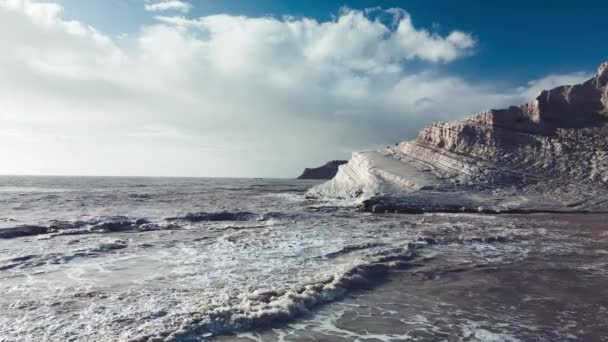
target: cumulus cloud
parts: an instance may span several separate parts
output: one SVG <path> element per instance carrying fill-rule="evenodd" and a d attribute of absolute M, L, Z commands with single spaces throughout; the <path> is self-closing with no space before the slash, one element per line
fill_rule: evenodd
<path fill-rule="evenodd" d="M 345 9 L 334 19 L 322 22 L 308 18 L 284 18 L 217 15 L 194 18 L 175 16 L 157 16 L 157 22 L 116 40 L 81 22 L 63 20 L 60 5 L 26 0 L 0 0 L 0 37 L 4 45 L 0 61 L 0 158 L 11 161 L 3 165 L 0 173 L 27 173 L 236 176 L 294 176 L 305 166 L 312 166 L 330 159 L 347 158 L 351 151 L 375 147 L 414 137 L 420 127 L 434 120 L 450 120 L 484 109 L 522 102 L 533 88 L 566 79 L 539 80 L 512 90 L 498 90 L 488 84 L 472 84 L 459 77 L 438 73 L 433 66 L 448 63 L 473 53 L 477 42 L 472 35 L 456 30 L 443 36 L 415 26 L 409 14 L 401 9 L 360 11 Z M 567 80 L 573 82 L 586 75 L 572 73 Z M 414 71 L 408 66 L 411 61 L 423 66 Z"/>
<path fill-rule="evenodd" d="M 157 12 L 155 11 L 180 11 L 184 13 L 188 13 L 191 9 L 193 7 L 190 3 L 182 1 L 176 0 L 166 0 L 158 2 L 154 2 L 149 0 L 146 0 L 146 4 L 145 2 L 144 7 L 147 11 Z"/>

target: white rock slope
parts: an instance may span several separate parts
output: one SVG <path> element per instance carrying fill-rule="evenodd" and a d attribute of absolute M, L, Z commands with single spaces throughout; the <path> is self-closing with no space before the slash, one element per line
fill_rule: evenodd
<path fill-rule="evenodd" d="M 395 157 L 392 151 L 378 151 L 355 152 L 347 164 L 340 166 L 338 173 L 332 180 L 309 190 L 308 195 L 315 197 L 327 196 L 341 198 L 368 198 L 375 195 L 394 193 L 409 193 L 425 189 L 439 188 L 445 183 L 427 171 L 423 170 L 412 163 L 404 162 Z"/>
<path fill-rule="evenodd" d="M 417 139 L 383 151 L 354 153 L 349 163 L 340 167 L 337 175 L 331 181 L 313 188 L 307 194 L 312 197 L 357 198 L 366 209 L 397 210 L 421 206 L 428 210 L 453 210 L 560 211 L 608 211 L 608 61 L 599 67 L 596 77 L 581 84 L 561 87 L 542 92 L 532 101 L 521 106 L 483 112 L 456 122 L 434 123 L 422 129 Z"/>

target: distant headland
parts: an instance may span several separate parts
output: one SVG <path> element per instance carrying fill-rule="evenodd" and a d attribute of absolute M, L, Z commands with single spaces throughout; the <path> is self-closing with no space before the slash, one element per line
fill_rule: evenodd
<path fill-rule="evenodd" d="M 339 166 L 347 163 L 349 161 L 343 160 L 333 160 L 328 162 L 324 165 L 316 168 L 306 168 L 304 171 L 297 179 L 327 179 L 327 180 L 331 179 L 335 176 L 338 171 Z"/>

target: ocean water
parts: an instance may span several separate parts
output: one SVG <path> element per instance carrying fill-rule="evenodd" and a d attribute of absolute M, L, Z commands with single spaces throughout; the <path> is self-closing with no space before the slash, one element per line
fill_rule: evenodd
<path fill-rule="evenodd" d="M 599 285 L 606 283 L 607 251 L 601 241 L 608 239 L 594 230 L 572 234 L 570 227 L 554 217 L 501 215 L 441 214 L 411 215 L 362 213 L 347 201 L 305 199 L 304 192 L 318 181 L 249 179 L 52 177 L 3 177 L 0 183 L 0 341 L 357 341 L 455 340 L 464 341 L 562 340 L 601 336 L 605 333 L 607 304 Z M 507 274 L 516 264 L 525 283 L 524 274 L 537 275 L 558 260 L 571 277 L 564 279 L 548 276 L 536 281 L 547 284 L 546 293 L 530 291 Z M 584 276 L 587 295 L 561 306 L 552 301 L 567 298 L 553 279 L 559 279 L 566 288 Z M 500 287 L 506 280 L 515 281 L 509 288 L 522 286 L 522 291 L 491 297 L 506 290 Z M 541 314 L 548 304 L 556 305 L 555 314 L 563 312 L 561 321 Z M 513 312 L 494 310 L 513 305 Z"/>

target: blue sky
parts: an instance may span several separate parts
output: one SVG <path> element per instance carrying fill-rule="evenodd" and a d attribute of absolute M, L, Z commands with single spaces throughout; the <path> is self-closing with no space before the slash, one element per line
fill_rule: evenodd
<path fill-rule="evenodd" d="M 473 79 L 491 79 L 509 84 L 516 84 L 551 73 L 564 73 L 576 70 L 588 70 L 600 61 L 608 58 L 606 15 L 608 11 L 608 1 L 595 0 L 567 1 L 561 0 L 545 1 L 514 0 L 501 2 L 474 0 L 447 1 L 419 0 L 349 1 L 318 0 L 296 1 L 262 0 L 191 0 L 192 8 L 185 16 L 196 17 L 225 13 L 249 16 L 277 16 L 289 15 L 315 18 L 320 21 L 330 20 L 345 6 L 355 9 L 363 9 L 378 6 L 385 8 L 402 8 L 411 14 L 417 27 L 425 27 L 444 34 L 455 28 L 472 33 L 479 42 L 474 55 L 453 64 L 439 66 Z M 134 31 L 143 25 L 154 23 L 154 13 L 146 12 L 140 0 L 60 0 L 66 10 L 66 16 L 90 23 L 114 34 Z"/>
<path fill-rule="evenodd" d="M 600 63 L 608 59 L 606 1 L 374 1 L 297 1 L 91 0 L 0 0 L 0 40 L 5 45 L 0 60 L 0 156 L 5 162 L 0 168 L 0 174 L 47 174 L 257 177 L 292 177 L 303 169 L 334 159 L 347 159 L 352 151 L 371 149 L 415 138 L 419 129 L 433 121 L 455 120 L 486 109 L 520 104 L 533 98 L 542 89 L 580 82 L 591 77 Z"/>

